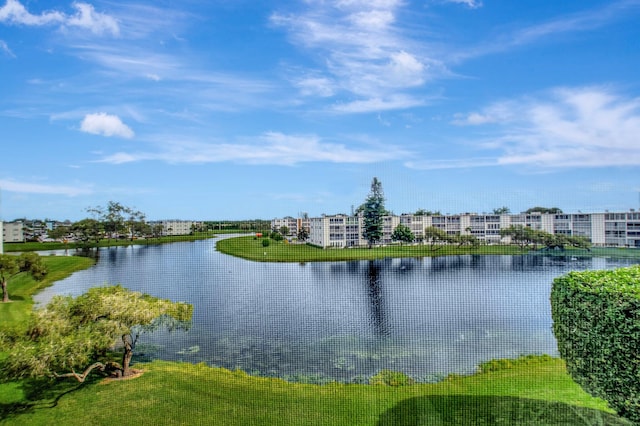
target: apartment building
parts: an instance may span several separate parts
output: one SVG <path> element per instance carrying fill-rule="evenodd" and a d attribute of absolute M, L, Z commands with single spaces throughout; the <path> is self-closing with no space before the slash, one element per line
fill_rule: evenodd
<path fill-rule="evenodd" d="M 309 217 L 295 218 L 289 216 L 282 218 L 276 218 L 272 219 L 271 224 L 271 229 L 274 231 L 279 231 L 285 226 L 289 231 L 288 235 L 297 235 L 300 230 L 304 228 L 309 232 L 310 226 L 310 221 Z"/>
<path fill-rule="evenodd" d="M 158 225 L 162 225 L 162 235 L 166 236 L 187 235 L 193 232 L 194 229 L 198 229 L 202 227 L 203 223 L 201 222 L 185 220 L 162 220 L 160 221 L 156 221 L 148 222 L 149 225 L 153 226 Z"/>
<path fill-rule="evenodd" d="M 25 242 L 26 239 L 25 234 L 25 229 L 23 221 L 14 221 L 12 222 L 4 222 L 2 228 L 2 234 L 4 243 L 21 242 Z"/>
<path fill-rule="evenodd" d="M 522 226 L 555 234 L 586 237 L 594 246 L 613 247 L 640 247 L 640 212 L 631 211 L 614 213 L 584 213 L 562 214 L 533 213 L 513 214 L 470 214 L 427 216 L 405 214 L 398 216 L 384 216 L 383 221 L 383 233 L 382 244 L 392 243 L 391 235 L 396 227 L 400 224 L 407 226 L 412 230 L 418 242 L 424 238 L 424 228 L 435 227 L 443 230 L 450 235 L 471 235 L 488 244 L 509 243 L 509 238 L 501 238 L 500 231 L 511 226 Z M 365 246 L 368 242 L 362 237 L 363 221 L 362 216 L 337 215 L 325 216 L 310 219 L 310 231 L 309 242 L 320 247 L 348 247 Z"/>

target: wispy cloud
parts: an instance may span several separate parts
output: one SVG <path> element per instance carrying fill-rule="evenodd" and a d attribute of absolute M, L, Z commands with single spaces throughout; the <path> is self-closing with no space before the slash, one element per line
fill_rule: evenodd
<path fill-rule="evenodd" d="M 399 103 L 388 99 L 402 95 L 405 99 L 412 97 L 408 89 L 422 86 L 434 74 L 440 72 L 442 64 L 420 53 L 419 44 L 403 34 L 397 15 L 404 3 L 398 0 L 377 1 L 333 0 L 320 2 L 307 2 L 308 9 L 301 13 L 290 14 L 276 13 L 271 16 L 272 23 L 287 30 L 293 43 L 308 50 L 309 54 L 318 59 L 319 68 L 311 71 L 313 78 L 299 78 L 293 83 L 300 87 L 302 95 L 329 96 L 342 93 L 356 98 L 353 102 L 356 107 L 337 109 L 342 112 L 378 111 L 381 104 L 385 109 L 392 108 L 398 109 L 421 104 L 420 99 Z"/>
<path fill-rule="evenodd" d="M 92 5 L 86 3 L 76 2 L 72 3 L 72 7 L 76 10 L 75 14 L 69 15 L 59 11 L 46 11 L 39 14 L 32 14 L 18 0 L 7 0 L 6 4 L 0 8 L 0 21 L 8 24 L 32 26 L 59 25 L 63 27 L 76 27 L 88 30 L 95 34 L 100 34 L 109 33 L 116 36 L 119 34 L 119 27 L 117 21 L 111 16 L 96 11 Z"/>
<path fill-rule="evenodd" d="M 108 137 L 115 136 L 126 138 L 132 138 L 134 134 L 133 130 L 123 123 L 119 117 L 105 113 L 96 113 L 92 114 L 87 114 L 80 124 L 80 130 L 84 132 Z"/>
<path fill-rule="evenodd" d="M 450 3 L 463 4 L 472 9 L 474 9 L 482 7 L 483 5 L 482 1 L 478 0 L 443 0 L 447 3 Z"/>
<path fill-rule="evenodd" d="M 91 194 L 93 191 L 89 188 L 85 186 L 50 185 L 37 183 L 23 182 L 5 179 L 0 179 L 0 190 L 19 193 L 43 194 L 56 195 L 63 195 L 71 197 L 82 195 Z"/>
<path fill-rule="evenodd" d="M 0 52 L 5 52 L 3 53 L 11 57 L 15 58 L 15 55 L 4 40 L 0 40 Z"/>
<path fill-rule="evenodd" d="M 475 148 L 499 152 L 495 158 L 469 159 L 414 163 L 409 165 L 419 168 L 468 167 L 495 165 L 518 165 L 549 169 L 558 168 L 623 166 L 640 166 L 640 153 L 636 136 L 640 133 L 640 98 L 628 98 L 606 87 L 556 88 L 543 95 L 500 102 L 490 105 L 483 110 L 456 117 L 453 124 L 489 127 L 494 136 L 482 138 Z"/>
<path fill-rule="evenodd" d="M 170 140 L 160 139 L 155 151 L 139 152 L 121 152 L 106 156 L 98 161 L 115 164 L 143 161 L 161 161 L 169 163 L 211 163 L 230 162 L 261 165 L 294 165 L 307 162 L 353 163 L 372 163 L 405 158 L 410 154 L 401 148 L 394 146 L 367 148 L 353 148 L 340 143 L 327 142 L 315 135 L 290 135 L 278 132 L 267 132 L 251 141 L 235 143 L 209 143 L 177 137 Z"/>
<path fill-rule="evenodd" d="M 487 41 L 452 53 L 448 55 L 449 61 L 458 62 L 472 58 L 510 50 L 525 45 L 534 43 L 558 35 L 593 30 L 612 23 L 618 20 L 628 18 L 632 12 L 640 12 L 640 0 L 621 0 L 608 3 L 604 6 L 590 9 L 583 11 L 554 18 L 544 22 L 519 28 Z M 458 0 L 466 4 L 466 0 Z"/>

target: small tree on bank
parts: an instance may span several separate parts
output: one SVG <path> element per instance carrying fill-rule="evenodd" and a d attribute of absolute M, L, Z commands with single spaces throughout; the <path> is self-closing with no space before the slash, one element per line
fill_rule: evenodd
<path fill-rule="evenodd" d="M 8 290 L 8 281 L 15 276 L 22 272 L 30 273 L 34 279 L 41 280 L 47 273 L 46 267 L 38 254 L 32 252 L 28 252 L 20 255 L 21 256 L 6 255 L 4 254 L 0 255 L 0 282 L 2 290 L 2 303 L 10 302 Z"/>
<path fill-rule="evenodd" d="M 439 228 L 431 226 L 426 228 L 424 232 L 424 242 L 428 244 L 431 251 L 436 251 L 442 248 L 445 244 L 450 243 L 451 239 L 447 233 L 443 230 Z"/>
<path fill-rule="evenodd" d="M 372 248 L 374 244 L 378 244 L 382 241 L 383 233 L 383 217 L 386 212 L 384 205 L 384 196 L 381 183 L 375 176 L 372 181 L 370 193 L 362 206 L 362 212 L 364 219 L 364 226 L 363 237 L 368 243 L 369 248 Z"/>
<path fill-rule="evenodd" d="M 415 236 L 409 227 L 400 223 L 394 230 L 390 238 L 394 241 L 399 241 L 401 244 L 406 243 L 410 243 L 415 240 Z"/>
<path fill-rule="evenodd" d="M 130 364 L 138 338 L 142 332 L 164 326 L 170 328 L 187 327 L 193 312 L 192 305 L 161 299 L 137 292 L 133 292 L 118 285 L 114 286 L 92 288 L 86 293 L 76 298 L 69 296 L 55 296 L 46 307 L 35 311 L 26 333 L 12 337 L 13 342 L 0 369 L 7 378 L 41 377 L 46 376 L 59 378 L 72 377 L 82 383 L 93 369 L 104 370 L 108 367 L 114 369 L 118 376 L 128 376 L 132 374 Z M 122 342 L 123 353 L 121 365 L 110 362 L 106 354 L 118 341 Z"/>
<path fill-rule="evenodd" d="M 307 240 L 309 237 L 309 232 L 306 228 L 302 227 L 301 227 L 297 234 L 297 236 L 298 240 L 303 242 Z"/>

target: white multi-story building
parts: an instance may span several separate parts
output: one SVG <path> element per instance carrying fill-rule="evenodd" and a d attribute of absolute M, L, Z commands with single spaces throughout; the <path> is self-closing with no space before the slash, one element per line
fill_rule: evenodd
<path fill-rule="evenodd" d="M 188 235 L 194 231 L 194 229 L 198 229 L 202 226 L 202 222 L 191 221 L 187 220 L 164 220 L 160 221 L 155 221 L 147 223 L 152 226 L 160 224 L 162 227 L 162 235 L 165 236 Z"/>
<path fill-rule="evenodd" d="M 14 221 L 12 222 L 4 222 L 2 229 L 3 241 L 7 243 L 16 242 L 25 242 L 24 222 L 20 221 Z"/>
<path fill-rule="evenodd" d="M 430 227 L 442 229 L 450 235 L 472 235 L 488 244 L 509 242 L 509 238 L 501 238 L 500 231 L 511 226 L 522 226 L 555 234 L 586 237 L 594 246 L 627 247 L 640 247 L 640 212 L 631 211 L 615 213 L 585 213 L 561 214 L 539 213 L 507 214 L 498 215 L 492 214 L 469 214 L 426 216 L 407 214 L 399 216 L 384 216 L 383 221 L 383 233 L 382 244 L 392 243 L 391 236 L 394 229 L 400 224 L 408 226 L 414 234 L 418 242 L 424 238 L 424 229 Z M 325 216 L 310 219 L 310 231 L 309 242 L 320 247 L 346 247 L 365 246 L 368 242 L 362 237 L 363 221 L 362 216 L 337 215 Z"/>
<path fill-rule="evenodd" d="M 289 216 L 282 218 L 278 218 L 272 219 L 271 224 L 271 230 L 279 232 L 284 226 L 289 230 L 288 235 L 297 235 L 300 230 L 304 228 L 308 231 L 310 230 L 310 220 L 307 216 L 300 218 L 295 218 Z"/>

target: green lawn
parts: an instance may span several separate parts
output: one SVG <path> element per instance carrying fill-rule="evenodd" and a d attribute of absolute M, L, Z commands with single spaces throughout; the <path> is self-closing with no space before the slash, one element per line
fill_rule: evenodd
<path fill-rule="evenodd" d="M 11 327 L 18 326 L 25 323 L 32 309 L 33 303 L 32 296 L 40 290 L 70 275 L 76 271 L 88 268 L 94 264 L 94 260 L 89 258 L 72 256 L 43 256 L 43 262 L 47 265 L 48 273 L 42 281 L 36 281 L 29 275 L 25 273 L 21 273 L 9 281 L 8 286 L 9 295 L 11 302 L 7 303 L 0 303 L 0 322 L 1 326 Z"/>
<path fill-rule="evenodd" d="M 391 257 L 420 257 L 467 254 L 493 254 L 497 255 L 516 254 L 523 254 L 519 247 L 498 245 L 492 246 L 482 246 L 476 249 L 466 247 L 458 248 L 454 246 L 445 246 L 438 250 L 433 251 L 426 245 L 404 246 L 396 245 L 387 247 L 365 248 L 358 248 L 324 249 L 304 244 L 289 244 L 283 241 L 277 242 L 272 240 L 268 247 L 262 247 L 262 239 L 251 236 L 246 236 L 219 240 L 216 245 L 217 249 L 224 253 L 254 261 L 277 262 L 299 262 L 367 260 Z"/>
<path fill-rule="evenodd" d="M 204 239 L 213 238 L 218 234 L 230 232 L 233 231 L 222 231 L 218 232 L 200 232 L 190 235 L 167 236 L 155 238 L 129 240 L 131 239 L 105 239 L 100 241 L 98 247 L 107 247 L 137 245 L 150 245 L 190 241 L 195 241 Z M 4 252 L 11 252 L 38 251 L 49 250 L 60 250 L 80 248 L 81 245 L 73 243 L 66 244 L 61 242 L 27 242 L 23 243 L 4 243 Z"/>
<path fill-rule="evenodd" d="M 190 425 L 196 424 L 235 425 L 494 425 L 621 425 L 628 424 L 607 411 L 605 403 L 586 394 L 568 377 L 561 359 L 544 358 L 538 361 L 517 364 L 510 368 L 466 377 L 452 377 L 439 383 L 404 386 L 330 384 L 326 385 L 293 384 L 277 379 L 251 377 L 244 373 L 184 363 L 156 362 L 141 365 L 146 372 L 138 378 L 112 382 L 96 381 L 80 386 L 69 381 L 48 389 L 25 382 L 21 384 L 0 384 L 0 422 L 13 425 L 109 425 L 113 424 Z"/>

